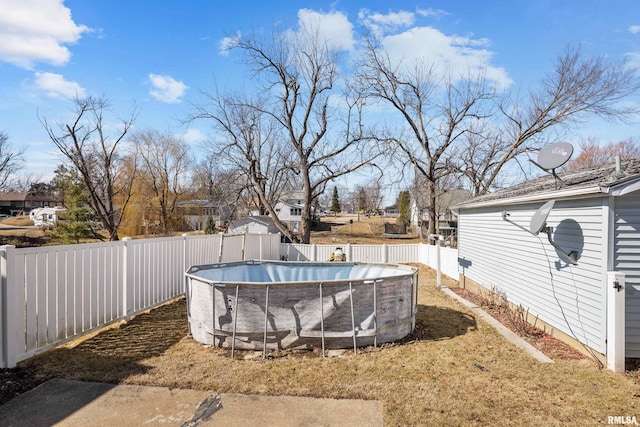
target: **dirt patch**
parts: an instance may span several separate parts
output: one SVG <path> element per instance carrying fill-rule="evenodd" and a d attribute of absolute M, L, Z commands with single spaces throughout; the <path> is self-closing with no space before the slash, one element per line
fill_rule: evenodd
<path fill-rule="evenodd" d="M 420 243 L 421 239 L 419 237 L 409 234 L 405 235 L 389 236 L 384 235 L 385 224 L 397 224 L 396 218 L 387 218 L 378 216 L 368 217 L 361 215 L 359 220 L 357 216 L 349 217 L 327 217 L 322 219 L 323 229 L 311 233 L 311 243 L 320 244 L 395 244 Z"/>
<path fill-rule="evenodd" d="M 0 405 L 25 392 L 30 390 L 48 379 L 46 378 L 42 378 L 34 370 L 27 368 L 17 368 L 13 369 L 0 369 Z"/>
<path fill-rule="evenodd" d="M 39 233 L 33 233 L 15 234 L 10 235 L 0 235 L 0 245 L 12 245 L 18 248 L 29 247 L 38 247 L 47 245 L 52 243 L 52 239 L 49 237 Z"/>

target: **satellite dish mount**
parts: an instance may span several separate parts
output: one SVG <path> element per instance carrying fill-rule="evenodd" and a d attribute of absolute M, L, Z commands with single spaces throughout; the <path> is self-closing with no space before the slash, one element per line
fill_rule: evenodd
<path fill-rule="evenodd" d="M 547 235 L 549 243 L 561 254 L 565 257 L 568 262 L 573 265 L 578 265 L 577 260 L 578 253 L 575 251 L 571 251 L 568 253 L 558 246 L 552 239 L 553 227 L 547 226 L 547 218 L 554 206 L 555 202 L 554 200 L 550 200 L 540 207 L 533 215 L 530 222 L 529 228 L 524 227 L 509 219 L 510 214 L 504 210 L 502 213 L 503 220 L 511 223 L 535 236 L 536 236 L 543 230 Z"/>
<path fill-rule="evenodd" d="M 570 143 L 564 142 L 558 142 L 547 145 L 538 152 L 537 161 L 529 159 L 529 161 L 543 170 L 553 175 L 560 187 L 567 185 L 559 177 L 556 172 L 556 169 L 564 165 L 571 157 L 573 153 L 573 147 Z"/>

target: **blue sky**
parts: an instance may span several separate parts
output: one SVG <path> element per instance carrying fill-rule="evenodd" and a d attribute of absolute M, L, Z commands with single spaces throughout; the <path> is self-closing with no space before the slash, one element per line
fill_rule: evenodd
<path fill-rule="evenodd" d="M 606 55 L 615 59 L 625 58 L 640 66 L 640 2 L 631 0 L 445 1 L 242 1 L 68 0 L 0 0 L 0 130 L 8 134 L 12 144 L 26 148 L 26 172 L 49 180 L 60 159 L 38 119 L 38 114 L 51 122 L 68 118 L 71 106 L 67 98 L 76 94 L 105 96 L 111 100 L 115 113 L 126 117 L 135 105 L 142 108 L 135 128 L 166 130 L 183 136 L 196 150 L 208 129 L 198 124 L 187 129 L 180 125 L 192 104 L 202 100 L 201 91 L 211 91 L 215 84 L 221 87 L 242 86 L 248 77 L 237 56 L 222 49 L 225 36 L 260 29 L 270 30 L 274 24 L 295 30 L 303 20 L 321 19 L 323 29 L 350 54 L 357 49 L 358 31 L 364 23 L 379 30 L 399 57 L 421 56 L 427 58 L 435 56 L 461 68 L 469 66 L 486 71 L 489 77 L 515 88 L 534 87 L 564 47 L 580 45 L 586 55 Z M 640 125 L 620 126 L 595 121 L 580 128 L 567 139 L 572 142 L 591 136 L 605 143 L 631 137 L 640 137 Z M 640 102 L 640 97 L 628 101 Z"/>

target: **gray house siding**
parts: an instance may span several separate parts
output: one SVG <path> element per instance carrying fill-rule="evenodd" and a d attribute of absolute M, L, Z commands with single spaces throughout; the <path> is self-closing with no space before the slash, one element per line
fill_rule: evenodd
<path fill-rule="evenodd" d="M 600 197 L 588 199 L 557 201 L 546 223 L 554 229 L 553 240 L 567 252 L 577 250 L 579 254 L 577 266 L 570 266 L 548 241 L 545 232 L 535 236 L 502 219 L 502 211 L 508 210 L 510 220 L 528 229 L 531 216 L 543 203 L 529 203 L 521 205 L 461 208 L 458 222 L 460 273 L 488 289 L 494 288 L 505 293 L 508 300 L 517 305 L 521 304 L 530 313 L 565 333 L 577 339 L 600 353 L 606 353 L 606 290 L 604 286 L 603 260 L 607 246 L 607 224 L 603 220 L 603 213 L 608 211 L 605 201 Z"/>
<path fill-rule="evenodd" d="M 614 269 L 625 273 L 626 285 L 625 295 L 626 301 L 625 321 L 626 331 L 626 357 L 640 358 L 640 191 L 615 198 L 614 247 Z"/>

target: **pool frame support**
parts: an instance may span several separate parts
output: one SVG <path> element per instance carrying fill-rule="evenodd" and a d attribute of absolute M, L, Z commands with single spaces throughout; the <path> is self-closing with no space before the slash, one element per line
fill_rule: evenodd
<path fill-rule="evenodd" d="M 412 309 L 413 313 L 412 314 L 412 325 L 411 330 L 414 331 L 416 324 L 416 318 L 418 310 L 418 292 L 419 288 L 418 275 L 419 271 L 416 270 L 413 275 L 412 280 L 412 288 L 415 287 L 415 300 L 411 302 L 413 307 Z M 414 293 L 413 288 L 411 293 L 413 298 Z"/>
<path fill-rule="evenodd" d="M 352 326 L 353 340 L 354 350 L 354 354 L 357 354 L 357 342 L 356 337 L 355 322 L 354 309 L 353 300 L 353 296 L 352 281 L 349 281 L 350 302 L 351 316 Z"/>
<path fill-rule="evenodd" d="M 216 323 L 215 296 L 215 284 L 211 284 L 212 296 L 212 348 L 216 347 L 215 346 L 216 327 Z"/>
<path fill-rule="evenodd" d="M 324 323 L 324 307 L 323 288 L 323 284 L 321 281 L 319 284 L 320 301 L 321 317 L 320 315 L 321 331 L 321 338 L 322 352 L 322 356 L 325 357 L 325 344 Z"/>
<path fill-rule="evenodd" d="M 377 348 L 377 337 L 378 333 L 377 320 L 377 288 L 376 283 L 377 285 L 377 280 L 373 280 L 373 308 L 374 332 L 374 348 Z"/>
<path fill-rule="evenodd" d="M 267 339 L 268 320 L 269 298 L 269 285 L 266 285 L 265 290 L 265 320 L 264 327 L 263 348 L 263 359 L 266 359 Z"/>
<path fill-rule="evenodd" d="M 234 316 L 233 314 L 234 320 L 232 336 L 232 345 L 231 356 L 232 360 L 234 358 L 235 346 L 236 334 L 238 314 L 238 302 L 239 288 L 239 284 L 236 284 L 235 300 L 234 309 Z"/>

